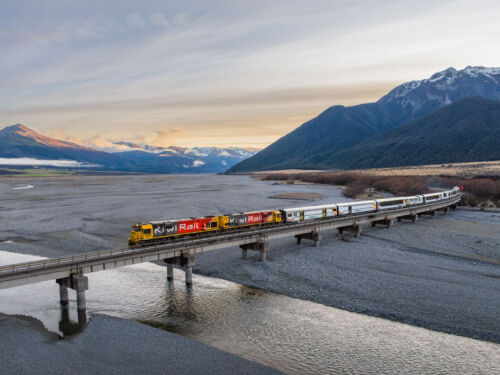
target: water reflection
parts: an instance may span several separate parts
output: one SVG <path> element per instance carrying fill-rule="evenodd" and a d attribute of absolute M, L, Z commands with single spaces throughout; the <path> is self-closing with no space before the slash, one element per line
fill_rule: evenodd
<path fill-rule="evenodd" d="M 61 305 L 60 311 L 59 330 L 65 337 L 74 335 L 82 332 L 85 327 L 87 323 L 87 314 L 85 310 L 77 310 L 77 320 L 76 322 L 70 319 L 70 310 L 68 305 Z"/>

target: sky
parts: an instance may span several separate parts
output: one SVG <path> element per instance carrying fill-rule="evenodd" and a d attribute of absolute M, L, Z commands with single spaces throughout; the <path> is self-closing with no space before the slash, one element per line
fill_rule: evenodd
<path fill-rule="evenodd" d="M 468 1 L 456 0 L 429 1 L 357 0 L 235 0 L 133 1 L 129 0 L 83 1 L 61 0 L 0 0 L 0 127 L 21 123 L 43 134 L 87 145 L 105 147 L 114 141 L 130 141 L 155 145 L 238 147 L 263 148 L 332 105 L 352 105 L 376 100 L 402 82 L 425 78 L 451 66 L 461 69 L 468 65 L 499 66 L 500 2 L 487 0 Z"/>

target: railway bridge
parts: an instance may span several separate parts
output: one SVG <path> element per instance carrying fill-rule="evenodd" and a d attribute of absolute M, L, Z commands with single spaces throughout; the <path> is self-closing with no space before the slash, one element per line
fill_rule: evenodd
<path fill-rule="evenodd" d="M 85 293 L 88 288 L 88 279 L 85 274 L 149 261 L 165 261 L 167 265 L 167 280 L 173 281 L 174 264 L 185 268 L 185 280 L 187 285 L 192 285 L 192 270 L 195 263 L 195 256 L 216 249 L 239 246 L 242 252 L 242 258 L 246 260 L 248 251 L 256 251 L 260 253 L 260 262 L 266 260 L 270 240 L 294 235 L 299 245 L 303 239 L 313 241 L 315 247 L 319 245 L 324 231 L 337 229 L 340 234 L 348 232 L 355 236 L 360 236 L 362 226 L 366 225 L 391 227 L 395 221 L 407 220 L 415 222 L 423 215 L 434 217 L 437 211 L 442 211 L 446 214 L 451 209 L 455 209 L 461 199 L 460 195 L 433 203 L 380 212 L 336 217 L 280 226 L 264 227 L 254 227 L 222 233 L 212 233 L 192 238 L 179 240 L 147 247 L 114 249 L 10 265 L 0 266 L 0 289 L 8 288 L 45 281 L 55 280 L 59 286 L 61 304 L 68 305 L 68 289 L 76 290 L 78 310 L 82 311 L 86 309 Z"/>

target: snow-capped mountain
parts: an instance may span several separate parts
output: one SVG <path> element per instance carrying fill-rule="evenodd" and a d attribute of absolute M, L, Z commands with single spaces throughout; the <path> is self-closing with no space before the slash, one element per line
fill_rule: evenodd
<path fill-rule="evenodd" d="M 254 155 L 257 152 L 240 148 L 195 147 L 186 148 L 174 146 L 164 147 L 145 145 L 138 145 L 134 144 L 128 151 L 119 150 L 116 154 L 131 160 L 148 160 L 148 168 L 159 168 L 160 171 L 166 163 L 175 168 L 180 172 L 221 172 L 250 156 Z M 123 141 L 119 143 L 123 146 Z"/>
<path fill-rule="evenodd" d="M 120 141 L 112 143 L 118 147 L 110 147 L 102 148 L 101 151 L 112 152 L 143 151 L 160 155 L 186 155 L 195 156 L 203 158 L 211 156 L 216 157 L 245 158 L 253 155 L 258 151 L 234 147 L 225 148 L 213 147 L 186 147 L 170 146 L 166 147 L 154 146 L 142 144 L 138 144 L 131 142 Z"/>
<path fill-rule="evenodd" d="M 68 166 L 88 167 L 94 169 L 157 173 L 215 173 L 222 172 L 247 157 L 252 155 L 257 151 L 251 151 L 240 148 L 226 148 L 204 147 L 185 148 L 172 146 L 168 147 L 161 147 L 146 145 L 141 145 L 130 142 L 116 142 L 101 148 L 91 147 L 86 147 L 73 143 L 59 140 L 42 135 L 20 124 L 16 124 L 0 131 L 0 165 L 27 165 L 31 159 L 37 165 Z"/>
<path fill-rule="evenodd" d="M 500 100 L 500 68 L 492 68 L 477 66 L 469 66 L 462 70 L 457 70 L 452 67 L 434 74 L 429 78 L 405 83 L 395 88 L 377 102 L 384 110 L 390 112 L 399 123 L 415 119 L 457 101 L 468 97 L 477 96 L 493 100 Z"/>
<path fill-rule="evenodd" d="M 255 155 L 235 165 L 229 172 L 236 172 L 262 170 L 306 168 L 312 169 L 325 168 L 347 168 L 346 164 L 337 157 L 342 152 L 391 129 L 429 115 L 449 105 L 470 97 L 479 97 L 500 102 L 500 68 L 475 67 L 469 66 L 461 70 L 449 68 L 422 80 L 408 82 L 396 87 L 376 102 L 347 107 L 339 105 L 333 106 L 280 139 Z M 470 108 L 479 108 L 471 105 Z"/>

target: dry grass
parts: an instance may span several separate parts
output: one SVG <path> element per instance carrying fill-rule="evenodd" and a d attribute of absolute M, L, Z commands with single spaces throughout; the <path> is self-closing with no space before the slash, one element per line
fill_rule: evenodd
<path fill-rule="evenodd" d="M 304 172 L 302 173 L 294 173 L 290 174 L 282 173 L 271 173 L 267 174 L 262 178 L 266 180 L 291 181 L 299 180 L 311 183 L 337 185 L 345 186 L 344 195 L 347 197 L 358 197 L 364 194 L 368 188 L 373 188 L 391 193 L 395 195 L 408 195 L 420 193 L 428 191 L 428 187 L 423 177 L 417 176 L 395 176 L 391 177 L 370 175 L 357 172 L 322 172 L 318 173 Z"/>

